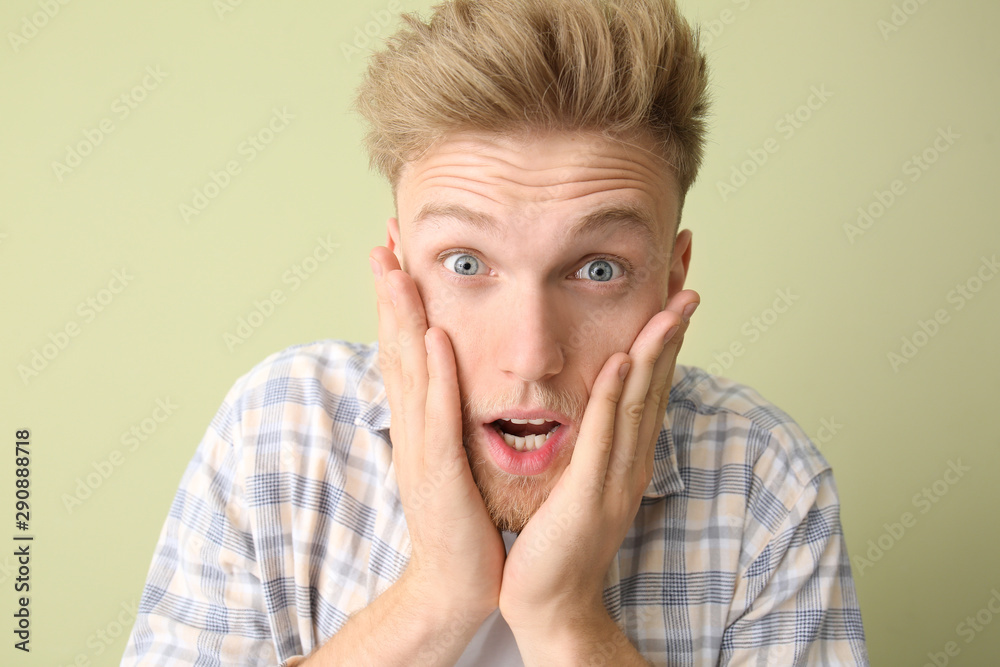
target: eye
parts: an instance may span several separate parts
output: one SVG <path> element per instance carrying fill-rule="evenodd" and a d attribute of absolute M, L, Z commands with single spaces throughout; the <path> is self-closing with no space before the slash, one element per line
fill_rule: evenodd
<path fill-rule="evenodd" d="M 471 254 L 458 252 L 445 257 L 443 261 L 444 266 L 456 274 L 471 276 L 479 273 L 480 263 L 478 259 Z"/>
<path fill-rule="evenodd" d="M 602 258 L 587 262 L 577 273 L 575 277 L 592 280 L 598 282 L 607 282 L 622 275 L 623 271 L 619 263 L 612 260 Z"/>

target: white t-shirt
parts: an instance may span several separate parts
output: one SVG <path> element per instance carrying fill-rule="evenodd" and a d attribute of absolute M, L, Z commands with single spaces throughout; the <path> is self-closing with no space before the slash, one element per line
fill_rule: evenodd
<path fill-rule="evenodd" d="M 511 630 L 497 608 L 482 624 L 457 662 L 455 667 L 524 667 L 516 642 Z M 508 553 L 517 536 L 517 533 L 503 532 L 503 540 Z"/>

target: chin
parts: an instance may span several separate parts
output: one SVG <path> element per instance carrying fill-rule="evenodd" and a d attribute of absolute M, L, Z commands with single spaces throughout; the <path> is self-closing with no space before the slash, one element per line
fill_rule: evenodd
<path fill-rule="evenodd" d="M 531 518 L 547 498 L 558 477 L 554 480 L 551 470 L 548 474 L 528 476 L 515 475 L 505 472 L 492 462 L 484 446 L 473 439 L 464 443 L 472 474 L 492 521 L 498 530 L 506 532 L 520 533 Z"/>
<path fill-rule="evenodd" d="M 491 519 L 499 531 L 519 533 L 546 500 L 569 463 L 586 402 L 585 397 L 536 386 L 531 394 L 511 390 L 485 398 L 471 399 L 463 398 L 463 441 L 473 477 Z M 506 428 L 538 433 L 537 427 L 548 428 L 547 422 L 557 422 L 540 445 L 537 439 L 526 449 L 524 438 L 514 444 L 504 437 Z M 531 421 L 532 426 L 519 426 L 499 415 L 510 415 L 510 420 L 534 417 L 544 421 Z M 515 448 L 518 443 L 523 449 Z"/>

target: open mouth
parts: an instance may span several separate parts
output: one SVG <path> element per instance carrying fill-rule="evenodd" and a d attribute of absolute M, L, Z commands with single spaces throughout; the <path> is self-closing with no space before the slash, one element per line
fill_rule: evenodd
<path fill-rule="evenodd" d="M 543 447 L 548 439 L 553 436 L 562 425 L 558 422 L 544 419 L 499 419 L 491 423 L 509 447 L 518 451 L 528 452 L 537 450 Z"/>

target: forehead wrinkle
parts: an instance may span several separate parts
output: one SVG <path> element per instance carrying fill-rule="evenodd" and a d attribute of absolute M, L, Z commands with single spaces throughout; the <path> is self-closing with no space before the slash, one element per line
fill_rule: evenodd
<path fill-rule="evenodd" d="M 656 187 L 654 183 L 664 177 L 654 169 L 646 169 L 654 182 L 647 181 L 638 170 L 627 174 L 628 169 L 607 167 L 593 168 L 605 172 L 589 176 L 578 175 L 572 178 L 567 177 L 566 170 L 574 168 L 565 166 L 551 168 L 545 171 L 560 171 L 559 175 L 550 182 L 529 182 L 516 178 L 512 175 L 495 172 L 480 174 L 467 170 L 468 165 L 447 164 L 425 167 L 419 177 L 421 189 L 441 187 L 461 189 L 499 203 L 499 201 L 472 185 L 485 186 L 517 187 L 536 192 L 541 191 L 542 195 L 533 195 L 524 197 L 536 204 L 543 202 L 549 192 L 554 200 L 574 199 L 603 190 L 599 187 L 577 194 L 562 194 L 569 190 L 582 190 L 584 185 L 607 184 L 606 189 L 623 189 L 632 188 L 654 194 Z"/>
<path fill-rule="evenodd" d="M 566 221 L 574 226 L 558 224 L 559 232 L 567 239 L 585 233 L 608 233 L 624 227 L 643 241 L 657 243 L 669 234 L 669 218 L 660 220 L 660 202 L 673 191 L 670 169 L 661 156 L 646 147 L 625 142 L 606 143 L 599 137 L 584 137 L 580 143 L 542 139 L 534 152 L 533 141 L 519 142 L 507 137 L 486 139 L 473 135 L 470 140 L 446 141 L 422 159 L 408 165 L 408 178 L 413 184 L 416 205 L 426 202 L 412 219 L 412 233 L 443 228 L 443 219 L 450 219 L 497 240 L 518 228 L 518 223 L 499 212 L 509 210 L 515 215 L 521 206 L 537 214 L 561 215 L 560 204 L 575 201 L 585 202 L 595 195 L 613 195 L 595 205 L 588 214 L 584 205 Z M 497 205 L 484 208 L 498 217 L 450 202 L 449 191 L 461 191 Z M 641 194 L 639 198 L 616 191 L 632 190 Z"/>
<path fill-rule="evenodd" d="M 496 157 L 504 165 L 497 165 L 484 162 L 429 164 L 423 166 L 421 179 L 426 181 L 435 178 L 440 178 L 439 172 L 444 171 L 446 176 L 466 179 L 489 184 L 506 183 L 533 188 L 552 188 L 587 182 L 620 180 L 640 182 L 647 185 L 646 178 L 656 183 L 664 178 L 663 172 L 657 168 L 627 159 L 604 156 L 582 164 L 564 164 L 543 168 L 525 168 Z M 536 178 L 549 173 L 553 174 L 551 180 L 542 178 L 529 182 L 515 177 L 521 173 L 530 174 L 529 178 Z M 466 172 L 479 168 L 486 172 L 478 178 Z M 607 161 L 607 164 L 596 164 L 598 159 Z M 592 175 L 588 172 L 598 172 Z"/>
<path fill-rule="evenodd" d="M 586 214 L 566 232 L 566 238 L 572 238 L 593 234 L 608 233 L 618 225 L 624 225 L 625 230 L 634 234 L 638 234 L 643 242 L 651 246 L 656 244 L 659 236 L 656 232 L 656 220 L 649 212 L 647 207 L 629 202 L 609 202 Z M 455 220 L 499 240 L 503 235 L 502 226 L 494 216 L 456 203 L 429 201 L 422 206 L 413 220 L 413 237 L 431 228 L 440 228 L 441 220 L 446 218 Z"/>

